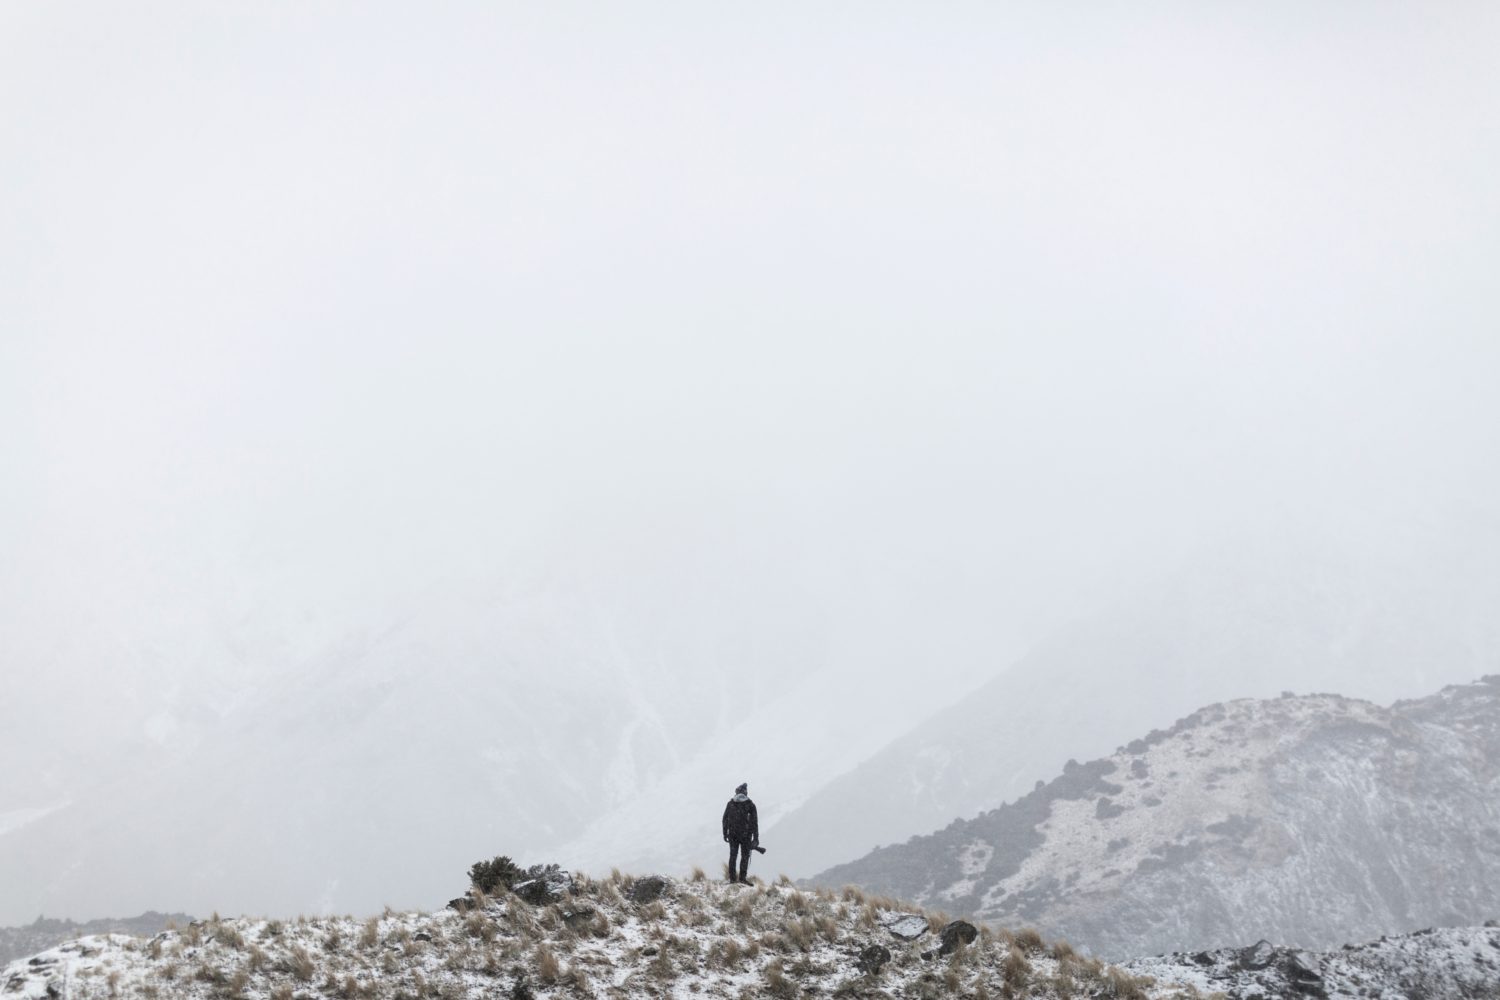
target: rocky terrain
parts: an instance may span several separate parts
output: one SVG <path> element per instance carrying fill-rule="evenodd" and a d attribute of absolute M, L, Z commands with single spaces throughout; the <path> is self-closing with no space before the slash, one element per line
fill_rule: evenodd
<path fill-rule="evenodd" d="M 0 997 L 9 998 L 265 998 L 388 998 L 717 997 L 721 998 L 874 997 L 1113 997 L 1158 1000 L 1199 996 L 1196 987 L 1154 983 L 1079 955 L 1064 943 L 1048 947 L 1034 931 L 996 932 L 852 889 L 806 893 L 787 882 L 742 886 L 707 880 L 615 876 L 597 881 L 558 872 L 543 880 L 487 897 L 472 892 L 439 912 L 289 920 L 211 919 L 144 940 L 117 935 L 90 936 L 11 964 L 0 973 Z"/>
<path fill-rule="evenodd" d="M 1428 929 L 1322 954 L 1275 947 L 1263 941 L 1249 947 L 1155 957 L 1127 962 L 1123 967 L 1133 973 L 1225 995 L 1233 1000 L 1282 1000 L 1295 997 L 1370 998 L 1377 1000 L 1492 1000 L 1500 995 L 1500 928 L 1491 920 L 1485 927 Z"/>
<path fill-rule="evenodd" d="M 809 883 L 828 886 L 851 883 L 1006 925 L 1030 924 L 1109 958 L 1188 950 L 1262 938 L 1312 949 L 1435 925 L 1476 925 L 1500 912 L 1500 676 L 1387 707 L 1328 694 L 1214 704 L 1090 763 L 1069 762 L 1060 776 L 1002 807 L 823 872 Z"/>
<path fill-rule="evenodd" d="M 80 922 L 70 920 L 39 917 L 30 925 L 0 929 L 0 965 L 20 958 L 30 956 L 64 942 L 82 937 L 106 934 L 116 934 L 149 937 L 167 928 L 169 924 L 187 925 L 194 919 L 184 913 L 165 914 L 151 911 L 132 918 L 114 919 L 110 918 Z"/>

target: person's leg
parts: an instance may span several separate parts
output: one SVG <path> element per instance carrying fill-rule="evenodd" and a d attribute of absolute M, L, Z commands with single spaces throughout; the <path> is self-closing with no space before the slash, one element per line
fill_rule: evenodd
<path fill-rule="evenodd" d="M 739 872 L 739 881 L 743 883 L 748 883 L 747 873 L 752 851 L 751 847 L 748 841 L 741 844 L 741 852 Z"/>
<path fill-rule="evenodd" d="M 737 839 L 731 839 L 730 844 L 730 851 L 728 875 L 728 880 L 732 882 L 736 881 L 736 870 L 737 858 L 741 849 L 741 845 Z M 748 848 L 745 853 L 748 853 Z"/>

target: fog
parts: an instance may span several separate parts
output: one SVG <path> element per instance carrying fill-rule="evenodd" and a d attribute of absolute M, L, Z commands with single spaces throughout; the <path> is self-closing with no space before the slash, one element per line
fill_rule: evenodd
<path fill-rule="evenodd" d="M 745 769 L 701 806 L 710 828 L 730 788 L 750 776 L 763 739 L 825 748 L 795 778 L 765 765 L 757 792 L 805 797 L 1070 624 L 1234 539 L 1360 522 L 1368 539 L 1443 536 L 1391 572 L 1442 587 L 1490 587 L 1500 498 L 1500 10 L 1489 4 L 11 5 L 0 11 L 0 850 L 41 818 L 91 801 L 132 801 L 147 771 L 390 744 L 393 759 L 341 765 L 393 811 L 417 786 L 493 801 L 480 830 L 444 845 L 440 866 L 459 884 L 355 884 L 317 875 L 361 817 L 306 824 L 305 890 L 255 893 L 255 874 L 197 871 L 169 890 L 70 857 L 13 856 L 6 870 L 45 868 L 18 891 L 0 888 L 0 921 L 156 908 L 296 908 L 432 903 L 461 887 L 467 861 L 504 850 L 540 859 L 728 736 L 744 744 Z M 255 851 L 258 834 L 216 825 L 175 777 L 152 805 L 144 836 L 166 858 L 206 837 L 225 856 Z M 469 787 L 448 764 L 468 754 L 554 782 L 568 815 L 515 820 L 505 784 Z M 312 810 L 326 790 L 292 781 L 277 808 Z M 375 716 L 355 692 L 378 680 L 399 702 Z M 270 778 L 244 783 L 243 810 L 257 815 Z M 524 741 L 509 734 L 517 716 L 556 721 Z M 1440 667 L 1379 695 L 1420 694 Z M 306 730 L 279 704 L 316 707 Z"/>

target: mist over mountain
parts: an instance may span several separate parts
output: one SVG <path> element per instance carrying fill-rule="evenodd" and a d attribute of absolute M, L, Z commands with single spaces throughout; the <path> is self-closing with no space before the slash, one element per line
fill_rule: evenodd
<path fill-rule="evenodd" d="M 1500 21 L 1487 5 L 1117 5 L 1081 11 L 1046 3 L 603 7 L 589 3 L 222 5 L 0 4 L 0 924 L 147 910 L 288 915 L 441 904 L 449 874 L 496 852 L 593 871 L 718 865 L 720 809 L 735 784 L 749 781 L 770 852 L 756 867 L 804 874 L 976 813 L 1209 701 L 1315 687 L 1385 701 L 1494 671 L 1500 495 L 1499 172 Z"/>
<path fill-rule="evenodd" d="M 0 832 L 0 912 L 14 922 L 42 912 L 117 911 L 139 900 L 203 912 L 316 912 L 441 903 L 443 876 L 502 848 L 522 857 L 552 857 L 557 845 L 695 761 L 709 759 L 735 725 L 758 731 L 798 717 L 792 707 L 850 683 L 849 666 L 823 656 L 820 671 L 795 667 L 818 657 L 819 630 L 791 619 L 761 621 L 768 633 L 747 643 L 726 643 L 689 625 L 672 629 L 673 646 L 642 630 L 652 611 L 636 601 L 637 617 L 617 622 L 584 595 L 557 586 L 543 594 L 496 593 L 483 599 L 441 590 L 391 628 L 307 650 L 298 671 L 216 706 L 186 697 L 166 702 L 150 717 L 160 740 L 138 740 L 91 773 L 76 774 L 61 801 L 44 798 Z M 811 788 L 878 748 L 884 727 L 836 730 L 845 752 L 819 761 L 802 781 Z M 773 773 L 785 760 L 753 761 L 739 751 L 720 765 L 707 799 L 694 809 L 711 827 L 725 773 Z M 913 702 L 868 702 L 868 710 L 896 720 Z M 723 669 L 682 674 L 683 661 L 713 661 Z M 775 633 L 787 644 L 769 664 L 764 650 Z M 729 682 L 754 671 L 753 684 Z M 44 758 L 47 742 L 26 752 Z"/>
<path fill-rule="evenodd" d="M 812 881 L 825 886 L 851 883 L 1008 925 L 1028 924 L 1114 958 L 1266 939 L 1308 949 L 1436 925 L 1478 926 L 1500 906 L 1500 674 L 1483 680 L 1387 707 L 1334 695 L 1307 695 L 1214 704 L 1131 742 L 1109 757 L 1064 766 L 1062 774 L 1012 802 L 817 875 Z"/>

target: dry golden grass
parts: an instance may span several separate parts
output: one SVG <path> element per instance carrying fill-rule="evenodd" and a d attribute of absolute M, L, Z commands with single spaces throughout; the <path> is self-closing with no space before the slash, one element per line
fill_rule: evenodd
<path fill-rule="evenodd" d="M 1014 996 L 1024 990 L 1031 974 L 1031 965 L 1026 955 L 1019 946 L 1013 945 L 1002 962 L 1001 967 L 1002 980 L 1008 993 Z"/>
<path fill-rule="evenodd" d="M 1041 952 L 1045 950 L 1045 945 L 1039 932 L 1035 928 L 1027 927 L 1014 932 L 1013 939 L 1014 944 L 1028 954 Z"/>
<path fill-rule="evenodd" d="M 535 963 L 538 979 L 545 984 L 554 985 L 560 980 L 562 971 L 560 963 L 555 953 L 548 946 L 543 945 L 538 947 L 535 953 Z"/>

